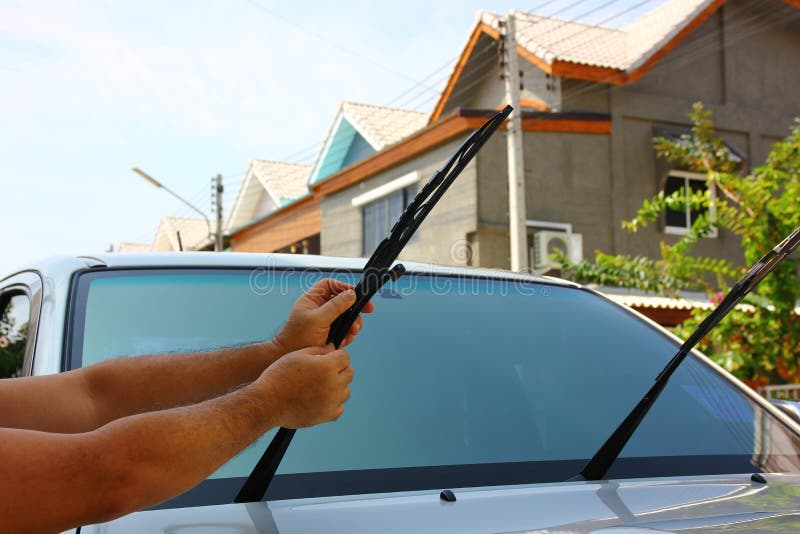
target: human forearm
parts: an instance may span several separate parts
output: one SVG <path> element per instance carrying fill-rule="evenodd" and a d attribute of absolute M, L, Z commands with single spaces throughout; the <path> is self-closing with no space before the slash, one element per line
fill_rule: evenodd
<path fill-rule="evenodd" d="M 118 487 L 109 489 L 123 492 L 118 511 L 119 515 L 160 503 L 196 485 L 262 434 L 279 423 L 279 407 L 263 383 L 249 384 L 226 395 L 191 406 L 141 414 L 115 421 L 98 430 L 108 449 L 116 451 L 110 471 L 124 482 Z"/>
<path fill-rule="evenodd" d="M 82 369 L 85 386 L 94 407 L 94 429 L 116 419 L 153 410 L 160 410 L 197 403 L 223 394 L 254 380 L 270 365 L 284 354 L 271 342 L 265 342 L 203 353 L 142 356 L 109 360 Z"/>
<path fill-rule="evenodd" d="M 298 428 L 336 419 L 342 413 L 353 375 L 347 351 L 309 348 L 286 355 L 260 375 L 254 382 L 225 395 L 190 406 L 140 414 L 116 420 L 96 430 L 80 433 L 51 433 L 32 430 L 0 428 L 0 532 L 57 532 L 80 525 L 107 521 L 140 508 L 156 504 L 187 490 L 201 481 L 269 428 L 279 425 Z"/>
<path fill-rule="evenodd" d="M 252 384 L 229 394 L 194 406 L 138 415 L 118 420 L 95 431 L 77 434 L 55 434 L 32 431 L 0 429 L 3 441 L 0 445 L 0 454 L 4 459 L 0 482 L 0 532 L 56 532 L 82 524 L 107 521 L 146 506 L 164 501 L 195 485 L 261 434 L 277 423 L 277 413 L 269 392 L 259 391 L 265 386 Z"/>

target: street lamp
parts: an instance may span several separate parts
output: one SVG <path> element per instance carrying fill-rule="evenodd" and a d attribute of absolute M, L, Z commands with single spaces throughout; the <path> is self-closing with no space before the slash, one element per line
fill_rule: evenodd
<path fill-rule="evenodd" d="M 220 240 L 213 239 L 211 229 L 211 224 L 209 219 L 204 212 L 183 198 L 175 192 L 148 174 L 137 167 L 132 167 L 132 171 L 140 176 L 152 185 L 157 188 L 163 189 L 171 195 L 202 216 L 207 225 L 208 234 L 208 238 L 214 241 L 215 245 L 215 251 L 219 252 L 220 250 L 218 242 Z"/>

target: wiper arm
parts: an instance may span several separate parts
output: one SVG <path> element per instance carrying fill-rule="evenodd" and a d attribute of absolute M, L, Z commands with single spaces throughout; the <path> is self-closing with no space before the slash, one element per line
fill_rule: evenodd
<path fill-rule="evenodd" d="M 392 265 L 413 234 L 453 182 L 512 111 L 512 106 L 508 106 L 496 113 L 464 142 L 452 157 L 426 184 L 418 193 L 393 226 L 389 234 L 378 246 L 367 262 L 361 277 L 355 288 L 355 303 L 332 323 L 327 341 L 339 347 L 363 308 L 385 283 L 398 279 L 406 271 L 402 264 Z M 257 502 L 262 500 L 296 431 L 292 429 L 280 428 L 235 498 L 235 503 Z"/>
<path fill-rule="evenodd" d="M 677 352 L 655 379 L 655 383 L 630 413 L 584 467 L 581 472 L 569 480 L 599 480 L 604 478 L 607 472 L 619 455 L 665 387 L 674 372 L 697 343 L 723 318 L 767 275 L 789 254 L 800 244 L 800 226 L 795 231 L 762 257 L 730 290 L 723 300 L 701 323 L 697 328 L 681 346 Z"/>

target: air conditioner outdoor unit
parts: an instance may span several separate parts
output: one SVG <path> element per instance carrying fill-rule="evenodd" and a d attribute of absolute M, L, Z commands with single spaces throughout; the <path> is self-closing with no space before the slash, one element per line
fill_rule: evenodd
<path fill-rule="evenodd" d="M 582 252 L 582 235 L 577 233 L 569 233 L 561 231 L 544 230 L 534 232 L 533 239 L 533 246 L 530 251 L 530 265 L 537 271 L 543 273 L 552 269 L 556 269 L 561 266 L 553 259 L 549 257 L 556 249 L 562 252 L 573 262 L 578 262 L 583 259 Z"/>

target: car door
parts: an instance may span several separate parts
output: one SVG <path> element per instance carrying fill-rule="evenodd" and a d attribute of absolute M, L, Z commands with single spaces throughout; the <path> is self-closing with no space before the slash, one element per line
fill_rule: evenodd
<path fill-rule="evenodd" d="M 0 378 L 6 378 L 30 375 L 34 358 L 36 334 L 41 306 L 42 286 L 41 278 L 35 272 L 24 272 L 3 280 L 0 289 Z"/>

